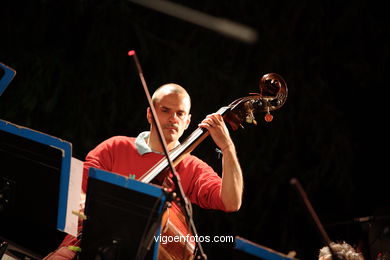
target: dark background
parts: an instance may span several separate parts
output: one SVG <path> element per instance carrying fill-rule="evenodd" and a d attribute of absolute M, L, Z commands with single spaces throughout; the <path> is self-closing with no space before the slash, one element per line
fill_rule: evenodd
<path fill-rule="evenodd" d="M 390 199 L 387 178 L 387 97 L 390 41 L 388 15 L 386 8 L 370 1 L 184 1 L 184 5 L 212 15 L 226 18 L 250 26 L 258 32 L 259 37 L 256 43 L 248 44 L 126 1 L 114 0 L 88 1 L 3 1 L 0 7 L 0 61 L 16 70 L 17 75 L 0 98 L 0 117 L 5 120 L 67 140 L 73 144 L 73 156 L 80 160 L 101 141 L 114 135 L 134 136 L 149 127 L 145 118 L 147 103 L 133 60 L 126 55 L 130 49 L 136 50 L 148 85 L 151 92 L 164 83 L 174 82 L 186 87 L 192 98 L 192 124 L 185 136 L 192 132 L 204 117 L 236 99 L 258 91 L 258 83 L 262 75 L 271 72 L 281 74 L 288 84 L 289 94 L 286 104 L 274 113 L 273 123 L 267 123 L 259 117 L 259 126 L 232 132 L 244 173 L 245 187 L 242 209 L 234 214 L 200 209 L 194 205 L 194 219 L 200 235 L 237 235 L 259 244 L 284 253 L 295 250 L 300 259 L 314 259 L 323 244 L 300 199 L 288 181 L 293 177 L 298 177 L 332 240 L 344 240 L 360 249 L 368 256 L 390 248 L 383 242 L 388 235 L 388 208 Z M 228 243 L 203 243 L 208 259 L 244 259 L 248 257 L 242 255 Z M 219 170 L 220 162 L 211 139 L 207 139 L 193 152 Z M 353 219 L 374 215 L 373 221 L 359 223 Z M 377 219 L 385 215 L 385 222 Z"/>

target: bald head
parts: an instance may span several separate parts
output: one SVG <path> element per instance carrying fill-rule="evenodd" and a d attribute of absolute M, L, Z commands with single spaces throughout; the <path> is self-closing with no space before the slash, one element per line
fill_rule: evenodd
<path fill-rule="evenodd" d="M 169 150 L 174 148 L 179 144 L 178 140 L 182 135 L 186 128 L 187 129 L 190 123 L 191 116 L 189 112 L 191 104 L 190 97 L 186 90 L 182 87 L 176 84 L 170 83 L 171 84 L 166 84 L 158 88 L 154 93 L 152 97 L 152 101 L 160 124 Z M 155 124 L 150 106 L 147 110 L 147 118 L 150 125 L 150 129 L 149 146 L 156 151 L 162 151 L 162 147 L 158 137 L 159 134 L 156 129 Z"/>
<path fill-rule="evenodd" d="M 154 104 L 159 103 L 161 99 L 165 96 L 169 95 L 174 94 L 182 96 L 183 100 L 188 106 L 188 112 L 187 110 L 188 113 L 191 105 L 191 101 L 190 97 L 188 93 L 184 88 L 177 84 L 171 83 L 167 84 L 165 84 L 161 86 L 156 90 L 152 96 L 153 105 Z"/>

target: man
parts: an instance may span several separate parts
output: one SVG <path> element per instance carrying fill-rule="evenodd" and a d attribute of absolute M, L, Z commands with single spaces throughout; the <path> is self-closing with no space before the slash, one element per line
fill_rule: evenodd
<path fill-rule="evenodd" d="M 221 115 L 217 114 L 210 114 L 198 125 L 208 130 L 215 143 L 223 153 L 222 166 L 222 179 L 209 165 L 192 155 L 186 156 L 175 168 L 180 178 L 182 187 L 189 200 L 203 208 L 217 209 L 229 212 L 240 210 L 243 188 L 242 172 L 237 157 L 235 147 L 228 130 Z M 137 138 L 118 136 L 113 137 L 101 143 L 87 155 L 84 165 L 83 188 L 84 193 L 87 187 L 88 168 L 94 167 L 120 174 L 125 176 L 134 175 L 136 179 L 140 177 L 159 161 L 163 156 L 163 147 L 160 142 L 157 129 L 153 121 L 153 116 L 149 107 L 147 113 L 147 119 L 150 125 L 150 131 L 139 134 Z M 191 118 L 190 110 L 191 100 L 186 90 L 177 84 L 166 84 L 157 89 L 151 98 L 157 114 L 167 146 L 168 152 L 179 145 L 179 139 L 190 124 Z M 45 259 L 71 259 L 76 254 L 67 250 L 67 246 L 76 240 L 68 236 L 64 241 L 57 252 Z"/>

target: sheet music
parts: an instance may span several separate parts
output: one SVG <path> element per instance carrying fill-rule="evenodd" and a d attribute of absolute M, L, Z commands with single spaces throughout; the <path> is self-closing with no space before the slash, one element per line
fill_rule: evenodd
<path fill-rule="evenodd" d="M 73 157 L 71 159 L 71 166 L 69 183 L 68 190 L 67 208 L 66 215 L 65 232 L 74 236 L 77 236 L 78 230 L 78 226 L 79 216 L 73 213 L 76 212 L 80 212 L 80 211 L 85 203 L 85 196 L 82 196 L 82 185 L 83 165 L 83 161 L 77 159 Z"/>

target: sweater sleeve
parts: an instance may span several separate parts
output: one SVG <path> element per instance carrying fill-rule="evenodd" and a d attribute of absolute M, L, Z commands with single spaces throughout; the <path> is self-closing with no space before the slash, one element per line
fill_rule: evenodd
<path fill-rule="evenodd" d="M 219 210 L 226 211 L 224 205 L 222 201 L 221 196 L 222 179 L 218 175 L 209 165 L 198 158 L 194 156 L 190 156 L 189 160 L 185 160 L 184 165 L 181 165 L 186 168 L 184 173 L 181 178 L 186 187 L 186 193 L 189 198 L 191 202 L 196 204 L 203 208 L 210 209 L 214 209 Z"/>

